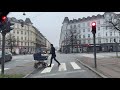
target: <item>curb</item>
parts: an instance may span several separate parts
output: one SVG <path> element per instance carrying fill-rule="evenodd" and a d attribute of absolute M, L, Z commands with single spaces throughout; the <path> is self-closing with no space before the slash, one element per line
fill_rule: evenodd
<path fill-rule="evenodd" d="M 24 78 L 26 78 L 32 74 L 35 70 L 33 70 L 33 71 L 23 77 Z"/>
<path fill-rule="evenodd" d="M 86 67 L 91 70 L 98 75 L 103 78 L 108 78 L 108 77 L 97 71 L 92 68 L 86 64 L 81 61 L 77 59 L 77 61 Z"/>

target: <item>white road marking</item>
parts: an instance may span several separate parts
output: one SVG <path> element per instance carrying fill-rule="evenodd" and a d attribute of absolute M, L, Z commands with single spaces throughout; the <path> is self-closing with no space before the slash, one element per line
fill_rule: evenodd
<path fill-rule="evenodd" d="M 9 68 L 4 68 L 4 70 L 7 70 L 11 68 Z M 0 70 L 1 72 L 1 68 Z"/>
<path fill-rule="evenodd" d="M 80 67 L 74 62 L 70 62 L 73 68 L 76 69 L 81 69 L 81 67 Z"/>
<path fill-rule="evenodd" d="M 26 61 L 34 61 L 32 60 L 15 60 L 18 61 L 23 61 L 21 62 Z"/>
<path fill-rule="evenodd" d="M 47 73 L 51 71 L 54 65 L 53 63 L 51 66 L 52 67 L 48 67 L 44 69 L 41 73 Z"/>
<path fill-rule="evenodd" d="M 67 70 L 66 67 L 65 63 L 61 63 L 61 65 L 59 67 L 59 71 L 66 71 Z"/>
<path fill-rule="evenodd" d="M 76 70 L 78 71 L 73 71 L 61 73 L 50 74 L 38 76 L 31 77 L 34 78 L 42 78 L 43 76 L 43 78 L 48 76 L 52 76 L 65 74 L 76 73 L 82 72 L 86 72 L 86 70 Z"/>

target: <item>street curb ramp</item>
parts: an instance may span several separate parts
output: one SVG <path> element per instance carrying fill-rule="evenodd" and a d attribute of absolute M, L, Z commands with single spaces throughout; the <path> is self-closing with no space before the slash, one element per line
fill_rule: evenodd
<path fill-rule="evenodd" d="M 82 64 L 82 65 L 86 67 L 98 75 L 103 78 L 108 78 L 108 77 L 97 71 L 91 67 L 81 61 L 77 59 L 78 62 Z"/>

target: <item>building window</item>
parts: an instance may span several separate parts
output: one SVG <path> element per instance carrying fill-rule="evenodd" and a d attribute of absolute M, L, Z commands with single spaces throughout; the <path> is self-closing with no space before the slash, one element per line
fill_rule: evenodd
<path fill-rule="evenodd" d="M 21 42 L 21 46 L 23 46 L 23 42 Z"/>
<path fill-rule="evenodd" d="M 21 34 L 23 34 L 23 31 L 21 31 Z"/>
<path fill-rule="evenodd" d="M 112 32 L 110 32 L 110 36 L 112 36 Z"/>
<path fill-rule="evenodd" d="M 98 39 L 98 43 L 100 44 L 101 43 L 101 39 Z"/>
<path fill-rule="evenodd" d="M 85 23 L 83 23 L 83 28 L 85 25 Z"/>
<path fill-rule="evenodd" d="M 85 32 L 85 29 L 83 29 L 83 32 Z"/>
<path fill-rule="evenodd" d="M 100 30 L 100 27 L 98 27 L 98 30 Z"/>
<path fill-rule="evenodd" d="M 106 43 L 108 43 L 108 39 L 106 39 Z"/>
<path fill-rule="evenodd" d="M 107 33 L 106 31 L 106 35 L 107 37 Z"/>
<path fill-rule="evenodd" d="M 15 30 L 13 30 L 13 33 L 15 33 Z"/>
<path fill-rule="evenodd" d="M 90 32 L 90 28 L 88 28 L 88 32 Z"/>
<path fill-rule="evenodd" d="M 100 20 L 99 21 L 98 19 L 97 24 L 100 24 Z"/>
<path fill-rule="evenodd" d="M 90 44 L 90 40 L 88 40 L 88 44 Z"/>
<path fill-rule="evenodd" d="M 26 36 L 26 31 L 25 34 Z"/>
<path fill-rule="evenodd" d="M 25 39 L 26 41 L 26 36 Z"/>
<path fill-rule="evenodd" d="M 26 43 L 25 41 L 25 45 L 26 47 Z"/>
<path fill-rule="evenodd" d="M 17 34 L 19 34 L 19 31 L 17 29 Z"/>
<path fill-rule="evenodd" d="M 21 40 L 23 40 L 23 37 L 21 37 Z"/>
<path fill-rule="evenodd" d="M 88 34 L 88 38 L 90 38 L 90 34 Z"/>
<path fill-rule="evenodd" d="M 79 40 L 79 44 L 81 44 L 81 40 Z"/>
<path fill-rule="evenodd" d="M 80 24 L 78 24 L 79 29 L 80 28 Z"/>
<path fill-rule="evenodd" d="M 84 40 L 83 43 L 84 44 L 87 42 Z"/>
<path fill-rule="evenodd" d="M 111 44 L 112 40 L 110 37 L 110 42 Z"/>
<path fill-rule="evenodd" d="M 81 35 L 79 35 L 79 38 L 81 38 Z"/>
<path fill-rule="evenodd" d="M 72 30 L 72 25 L 70 27 Z"/>
<path fill-rule="evenodd" d="M 76 28 L 76 25 L 74 25 L 74 28 Z"/>
<path fill-rule="evenodd" d="M 100 37 L 100 33 L 98 33 L 98 37 Z"/>
<path fill-rule="evenodd" d="M 85 38 L 85 35 L 83 35 L 83 38 Z"/>

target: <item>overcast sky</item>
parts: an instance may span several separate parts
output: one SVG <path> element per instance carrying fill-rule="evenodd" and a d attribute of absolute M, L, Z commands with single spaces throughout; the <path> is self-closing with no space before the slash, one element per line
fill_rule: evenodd
<path fill-rule="evenodd" d="M 64 17 L 68 17 L 70 19 L 76 19 L 80 18 L 94 15 L 101 14 L 101 15 L 105 13 L 103 12 L 26 12 L 25 11 L 26 15 L 23 15 L 23 12 L 12 12 L 7 16 L 12 17 L 14 17 L 18 19 L 22 19 L 25 20 L 25 18 L 30 18 L 31 20 L 31 21 L 36 28 L 38 28 L 38 29 L 50 42 L 54 44 L 54 46 L 59 46 L 59 41 L 61 29 L 62 23 L 64 19 Z"/>

